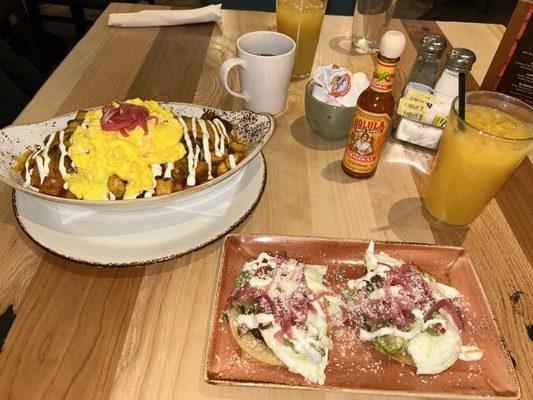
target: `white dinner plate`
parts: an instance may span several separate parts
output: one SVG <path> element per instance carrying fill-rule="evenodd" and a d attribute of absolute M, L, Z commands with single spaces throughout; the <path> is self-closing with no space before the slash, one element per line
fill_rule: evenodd
<path fill-rule="evenodd" d="M 13 207 L 18 222 L 27 235 L 43 248 L 59 256 L 75 261 L 103 267 L 127 267 L 162 261 L 180 256 L 202 247 L 218 239 L 243 221 L 260 199 L 266 180 L 266 165 L 263 155 L 259 154 L 238 172 L 223 182 L 216 186 L 216 190 L 205 192 L 201 197 L 190 199 L 177 198 L 175 202 L 165 204 L 160 207 L 140 210 L 125 210 L 118 213 L 111 210 L 98 210 L 93 207 L 87 208 L 46 200 L 15 190 L 13 197 Z"/>

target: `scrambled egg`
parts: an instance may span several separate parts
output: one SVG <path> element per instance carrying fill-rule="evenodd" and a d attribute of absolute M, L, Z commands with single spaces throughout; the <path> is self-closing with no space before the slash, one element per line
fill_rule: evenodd
<path fill-rule="evenodd" d="M 154 178 L 150 165 L 159 164 L 178 161 L 186 154 L 186 150 L 181 141 L 183 133 L 181 124 L 174 116 L 170 110 L 164 108 L 158 103 L 154 101 L 143 101 L 139 99 L 126 100 L 127 103 L 143 106 L 149 110 L 150 115 L 158 119 L 148 119 L 148 134 L 139 126 L 128 132 L 129 136 L 125 137 L 118 131 L 104 131 L 99 124 L 103 114 L 101 108 L 88 111 L 85 117 L 88 127 L 77 127 L 71 138 L 68 154 L 76 166 L 76 173 L 68 175 L 65 179 L 71 192 L 81 199 L 92 200 L 106 200 L 108 193 L 108 178 L 114 174 L 118 175 L 121 179 L 128 182 L 124 199 L 131 199 L 146 190 L 154 188 Z"/>

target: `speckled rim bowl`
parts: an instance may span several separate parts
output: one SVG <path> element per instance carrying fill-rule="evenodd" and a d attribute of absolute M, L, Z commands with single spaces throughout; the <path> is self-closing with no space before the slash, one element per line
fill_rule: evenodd
<path fill-rule="evenodd" d="M 238 111 L 225 111 L 213 108 L 184 103 L 166 102 L 160 102 L 160 104 L 171 109 L 174 114 L 199 117 L 206 111 L 212 111 L 217 115 L 235 124 L 238 132 L 247 144 L 248 148 L 248 155 L 235 168 L 222 175 L 200 185 L 181 191 L 166 195 L 127 200 L 113 201 L 96 201 L 62 198 L 43 194 L 24 186 L 22 177 L 12 170 L 14 163 L 13 158 L 36 144 L 41 144 L 44 138 L 50 133 L 65 127 L 68 120 L 74 118 L 77 112 L 71 113 L 34 124 L 8 126 L 0 130 L 0 181 L 20 191 L 45 200 L 78 206 L 103 208 L 124 209 L 132 207 L 149 207 L 159 206 L 180 199 L 190 199 L 196 197 L 201 197 L 206 190 L 216 189 L 217 184 L 227 179 L 239 171 L 259 154 L 261 150 L 273 133 L 275 126 L 274 119 L 267 113 L 256 113 L 244 110 Z"/>
<path fill-rule="evenodd" d="M 305 94 L 305 111 L 307 120 L 314 132 L 321 137 L 328 140 L 339 140 L 347 138 L 355 110 L 355 106 L 351 107 L 335 106 L 325 103 L 313 97 L 311 91 L 314 82 L 312 80 L 307 83 Z"/>

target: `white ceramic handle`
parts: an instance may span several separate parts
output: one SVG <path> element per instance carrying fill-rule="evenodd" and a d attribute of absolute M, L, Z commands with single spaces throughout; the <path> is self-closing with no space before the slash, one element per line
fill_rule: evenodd
<path fill-rule="evenodd" d="M 229 93 L 233 96 L 241 98 L 245 101 L 249 102 L 249 95 L 244 91 L 239 92 L 241 93 L 236 92 L 230 88 L 227 81 L 228 75 L 231 69 L 236 66 L 241 66 L 242 68 L 246 68 L 246 61 L 239 58 L 232 58 L 225 61 L 222 65 L 219 72 L 219 78 L 220 82 L 225 89 Z"/>

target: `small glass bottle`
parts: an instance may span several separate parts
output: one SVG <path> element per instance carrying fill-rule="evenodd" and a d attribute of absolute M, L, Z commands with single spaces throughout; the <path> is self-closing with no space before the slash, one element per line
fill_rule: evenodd
<path fill-rule="evenodd" d="M 374 174 L 381 155 L 381 151 L 391 126 L 391 121 L 395 108 L 395 100 L 391 93 L 394 81 L 396 67 L 404 50 L 406 41 L 404 35 L 398 31 L 388 31 L 383 36 L 380 42 L 380 47 L 375 68 L 370 85 L 359 97 L 342 162 L 342 167 L 345 173 L 353 177 L 360 178 L 370 177 Z"/>
<path fill-rule="evenodd" d="M 475 53 L 468 49 L 464 48 L 457 48 L 450 51 L 448 54 L 446 62 L 445 69 L 435 86 L 435 91 L 441 94 L 454 98 L 458 95 L 458 85 L 459 73 L 464 72 L 467 76 L 476 60 Z"/>
<path fill-rule="evenodd" d="M 430 34 L 423 37 L 420 42 L 420 51 L 414 64 L 407 82 L 416 82 L 427 86 L 433 88 L 435 84 L 442 55 L 447 46 L 445 39 L 443 37 L 436 34 Z"/>

